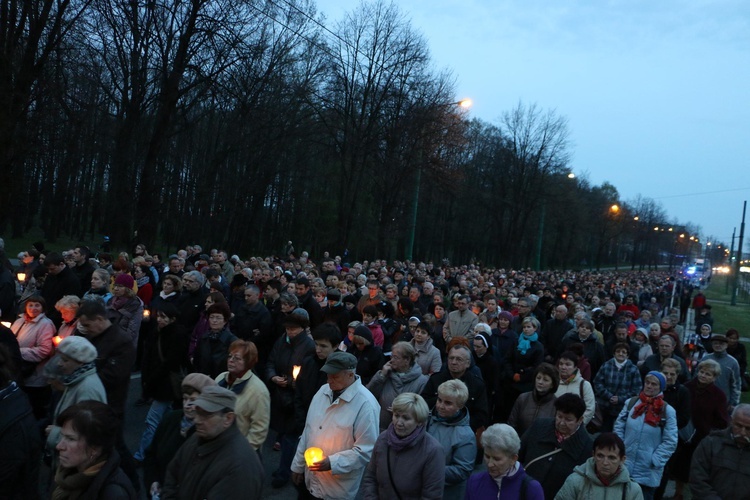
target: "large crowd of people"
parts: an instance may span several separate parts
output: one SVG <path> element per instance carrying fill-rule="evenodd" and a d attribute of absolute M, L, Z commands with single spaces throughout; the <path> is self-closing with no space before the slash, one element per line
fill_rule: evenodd
<path fill-rule="evenodd" d="M 675 481 L 675 498 L 681 498 L 688 484 L 694 498 L 750 498 L 750 405 L 739 403 L 748 381 L 746 351 L 737 329 L 718 330 L 700 284 L 666 271 L 635 272 L 537 271 L 378 260 L 352 263 L 326 253 L 314 261 L 288 244 L 282 256 L 242 259 L 223 250 L 192 245 L 164 259 L 138 243 L 131 254 L 93 254 L 83 245 L 61 252 L 48 252 L 41 242 L 20 253 L 17 269 L 2 255 L 1 284 L 12 284 L 12 298 L 0 287 L 0 314 L 9 326 L 0 326 L 0 498 L 239 498 L 260 498 L 264 485 L 291 490 L 300 498 L 348 499 L 361 498 L 490 499 L 663 498 L 667 481 Z M 130 450 L 122 436 L 132 372 L 140 372 L 137 405 L 148 406 L 139 446 Z M 279 466 L 270 477 L 264 477 L 264 453 L 279 453 Z M 51 467 L 49 483 L 39 484 L 40 467 Z"/>

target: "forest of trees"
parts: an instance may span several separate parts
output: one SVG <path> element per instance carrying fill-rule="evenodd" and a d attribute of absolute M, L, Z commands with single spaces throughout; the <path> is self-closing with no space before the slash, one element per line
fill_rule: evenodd
<path fill-rule="evenodd" d="M 426 41 L 395 6 L 381 1 L 360 4 L 338 23 L 323 24 L 311 0 L 0 0 L 0 232 L 19 236 L 39 225 L 50 243 L 63 234 L 81 240 L 109 234 L 115 245 L 127 246 L 136 238 L 152 247 L 172 247 L 197 242 L 238 252 L 278 253 L 288 239 L 313 252 L 328 250 L 361 258 L 403 258 L 412 248 L 415 260 L 479 261 L 506 266 L 578 267 L 614 263 L 643 266 L 698 251 L 691 238 L 698 230 L 670 220 L 657 202 L 646 198 L 624 203 L 613 185 L 592 186 L 585 178 L 571 178 L 571 146 L 565 117 L 521 102 L 494 124 L 471 118 L 457 103 L 454 79 L 448 70 L 435 69 Z"/>

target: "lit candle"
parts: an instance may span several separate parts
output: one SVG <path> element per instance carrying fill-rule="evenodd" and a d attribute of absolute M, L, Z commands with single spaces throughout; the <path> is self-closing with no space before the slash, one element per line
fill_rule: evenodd
<path fill-rule="evenodd" d="M 55 347 L 57 347 L 60 343 L 62 340 L 63 339 L 59 336 L 54 336 L 52 340 Z"/>
<path fill-rule="evenodd" d="M 319 461 L 323 460 L 325 457 L 322 449 L 316 447 L 312 447 L 305 450 L 304 456 L 306 463 L 308 467 Z"/>
<path fill-rule="evenodd" d="M 5 322 L 0 322 L 4 327 L 9 328 L 12 326 L 11 322 L 3 321 Z"/>
<path fill-rule="evenodd" d="M 19 282 L 24 282 L 26 279 L 26 274 L 22 272 L 18 272 L 20 273 L 17 273 L 17 278 Z"/>
<path fill-rule="evenodd" d="M 292 376 L 293 374 L 293 379 L 296 381 L 297 378 L 301 369 L 301 366 L 297 365 L 294 365 L 293 367 Z"/>
<path fill-rule="evenodd" d="M 150 310 L 146 309 L 144 309 L 143 312 L 143 317 L 146 318 L 150 317 Z"/>

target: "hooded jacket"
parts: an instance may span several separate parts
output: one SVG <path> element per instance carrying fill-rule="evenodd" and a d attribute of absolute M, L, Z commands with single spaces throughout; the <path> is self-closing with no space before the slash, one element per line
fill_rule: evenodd
<path fill-rule="evenodd" d="M 609 486 L 604 486 L 600 479 L 596 476 L 594 457 L 587 460 L 584 464 L 577 466 L 554 498 L 558 500 L 642 500 L 643 496 L 640 486 L 635 482 L 631 480 L 627 467 L 621 466 L 620 471 L 611 481 Z"/>
<path fill-rule="evenodd" d="M 466 483 L 473 470 L 477 452 L 475 436 L 469 424 L 469 417 L 467 408 L 462 408 L 456 416 L 446 419 L 438 418 L 437 411 L 433 410 L 427 425 L 427 432 L 431 435 L 442 445 L 445 456 L 445 487 L 443 495 L 443 500 L 459 500 L 464 498 Z"/>
<path fill-rule="evenodd" d="M 392 416 L 389 410 L 393 401 L 399 394 L 408 392 L 420 394 L 428 380 L 428 376 L 424 375 L 419 365 L 415 363 L 408 372 L 402 373 L 396 372 L 392 370 L 385 377 L 380 370 L 371 379 L 367 387 L 377 399 L 380 405 L 380 427 L 381 431 L 386 429 L 391 422 Z"/>

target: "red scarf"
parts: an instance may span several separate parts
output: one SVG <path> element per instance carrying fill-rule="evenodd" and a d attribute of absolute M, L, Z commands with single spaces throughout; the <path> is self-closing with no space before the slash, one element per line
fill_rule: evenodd
<path fill-rule="evenodd" d="M 645 412 L 645 423 L 655 427 L 659 425 L 662 415 L 663 408 L 665 404 L 662 393 L 654 397 L 648 397 L 642 391 L 639 396 L 639 403 L 634 407 L 631 419 L 636 419 Z"/>

